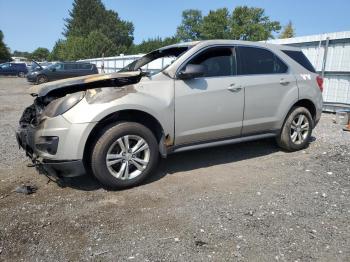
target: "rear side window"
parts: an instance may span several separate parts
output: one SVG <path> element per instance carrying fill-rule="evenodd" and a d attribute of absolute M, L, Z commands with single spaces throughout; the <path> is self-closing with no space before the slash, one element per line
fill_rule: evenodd
<path fill-rule="evenodd" d="M 65 64 L 64 67 L 65 70 L 77 70 L 78 69 L 78 65 L 76 64 Z"/>
<path fill-rule="evenodd" d="M 313 66 L 307 58 L 302 51 L 298 51 L 282 50 L 283 52 L 295 61 L 306 69 L 310 71 L 311 72 L 315 73 L 316 72 Z"/>
<path fill-rule="evenodd" d="M 87 70 L 91 70 L 92 66 L 91 64 L 79 64 L 78 68 L 80 69 Z"/>
<path fill-rule="evenodd" d="M 209 48 L 205 50 L 193 58 L 189 63 L 190 64 L 204 65 L 206 68 L 206 74 L 202 77 L 214 77 L 227 76 L 231 76 L 236 74 L 236 65 L 235 56 L 233 55 L 232 48 L 228 47 L 212 47 L 214 48 Z"/>
<path fill-rule="evenodd" d="M 17 68 L 19 69 L 23 69 L 26 68 L 25 64 L 17 64 Z"/>
<path fill-rule="evenodd" d="M 278 58 L 275 54 L 268 50 L 260 48 L 250 47 L 237 47 L 238 54 L 238 58 L 240 63 L 238 74 L 242 75 L 265 74 L 273 74 L 286 73 L 288 69 L 285 63 Z"/>

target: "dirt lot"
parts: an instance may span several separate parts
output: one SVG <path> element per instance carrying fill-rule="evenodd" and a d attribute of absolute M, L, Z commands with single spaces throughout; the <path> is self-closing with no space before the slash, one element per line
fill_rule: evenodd
<path fill-rule="evenodd" d="M 101 261 L 243 261 L 350 261 L 350 133 L 343 132 L 332 121 L 333 115 L 324 115 L 314 134 L 313 141 L 305 151 L 288 153 L 279 150 L 272 140 L 267 140 L 202 150 L 173 155 L 161 162 L 160 170 L 142 186 L 124 191 L 107 191 L 91 178 L 84 177 L 72 180 L 67 187 L 62 188 L 40 175 L 32 168 L 26 166 L 29 162 L 16 145 L 14 131 L 21 113 L 33 99 L 24 92 L 29 86 L 24 79 L 12 78 L 0 78 L 0 239 L 0 261 L 37 261 L 41 260 L 70 261 L 84 260 Z M 14 192 L 15 188 L 23 184 L 37 185 L 38 190 L 35 194 L 27 195 Z"/>

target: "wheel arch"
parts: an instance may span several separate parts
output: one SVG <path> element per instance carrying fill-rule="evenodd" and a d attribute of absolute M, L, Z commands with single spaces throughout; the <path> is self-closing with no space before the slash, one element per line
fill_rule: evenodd
<path fill-rule="evenodd" d="M 47 75 L 43 73 L 39 73 L 36 77 L 36 81 L 38 81 L 39 77 L 45 77 L 48 82 L 49 80 L 49 79 Z"/>
<path fill-rule="evenodd" d="M 169 136 L 164 133 L 164 129 L 160 123 L 160 121 L 150 114 L 144 111 L 133 109 L 126 110 L 122 110 L 114 112 L 106 116 L 98 122 L 90 132 L 87 139 L 84 147 L 83 158 L 85 164 L 88 164 L 90 153 L 94 144 L 99 136 L 100 136 L 101 132 L 105 127 L 114 123 L 126 121 L 131 122 L 136 122 L 141 124 L 145 126 L 150 129 L 153 134 L 154 134 L 159 145 L 159 149 L 160 153 L 163 157 L 166 157 L 166 142 Z"/>
<path fill-rule="evenodd" d="M 315 104 L 310 100 L 308 99 L 302 99 L 295 102 L 295 103 L 291 105 L 289 109 L 285 114 L 283 119 L 280 123 L 279 126 L 279 130 L 281 130 L 287 118 L 292 111 L 295 107 L 305 107 L 310 113 L 312 117 L 313 123 L 312 123 L 314 128 L 315 127 L 316 121 L 316 117 L 317 113 Z"/>
<path fill-rule="evenodd" d="M 292 108 L 294 107 L 301 106 L 307 108 L 310 113 L 312 117 L 314 122 L 313 124 L 315 124 L 316 116 L 316 107 L 314 103 L 311 100 L 307 99 L 302 99 L 298 101 L 292 106 Z"/>

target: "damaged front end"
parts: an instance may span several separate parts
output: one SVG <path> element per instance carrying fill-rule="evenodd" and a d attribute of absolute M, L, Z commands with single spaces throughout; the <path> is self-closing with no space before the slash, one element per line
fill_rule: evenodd
<path fill-rule="evenodd" d="M 69 130 L 69 123 L 61 116 L 66 112 L 80 102 L 85 96 L 86 91 L 92 89 L 110 87 L 120 87 L 133 84 L 138 83 L 142 77 L 140 72 L 127 72 L 123 73 L 118 73 L 86 76 L 57 81 L 33 87 L 29 89 L 29 93 L 35 98 L 33 104 L 25 109 L 19 121 L 19 126 L 16 132 L 16 138 L 19 145 L 26 153 L 40 173 L 47 175 L 64 176 L 77 176 L 85 173 L 84 165 L 81 159 L 62 159 L 62 157 L 57 158 L 56 154 L 60 143 L 60 129 L 64 129 Z M 55 129 L 58 130 L 57 135 L 48 135 L 46 131 L 50 126 L 50 122 L 55 122 Z"/>

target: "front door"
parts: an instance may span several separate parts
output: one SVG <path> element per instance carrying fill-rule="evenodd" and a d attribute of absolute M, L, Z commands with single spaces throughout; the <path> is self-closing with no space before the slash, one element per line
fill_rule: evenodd
<path fill-rule="evenodd" d="M 193 57 L 187 64 L 191 64 L 204 65 L 206 69 L 205 76 L 187 80 L 175 79 L 175 144 L 179 145 L 197 143 L 219 139 L 234 137 L 239 137 L 241 134 L 243 115 L 244 101 L 244 91 L 235 79 L 236 71 L 236 58 L 234 48 L 229 46 L 209 47 Z"/>
<path fill-rule="evenodd" d="M 11 73 L 11 64 L 9 63 L 3 63 L 5 64 L 1 64 L 0 67 L 0 74 L 3 75 L 10 75 Z"/>

